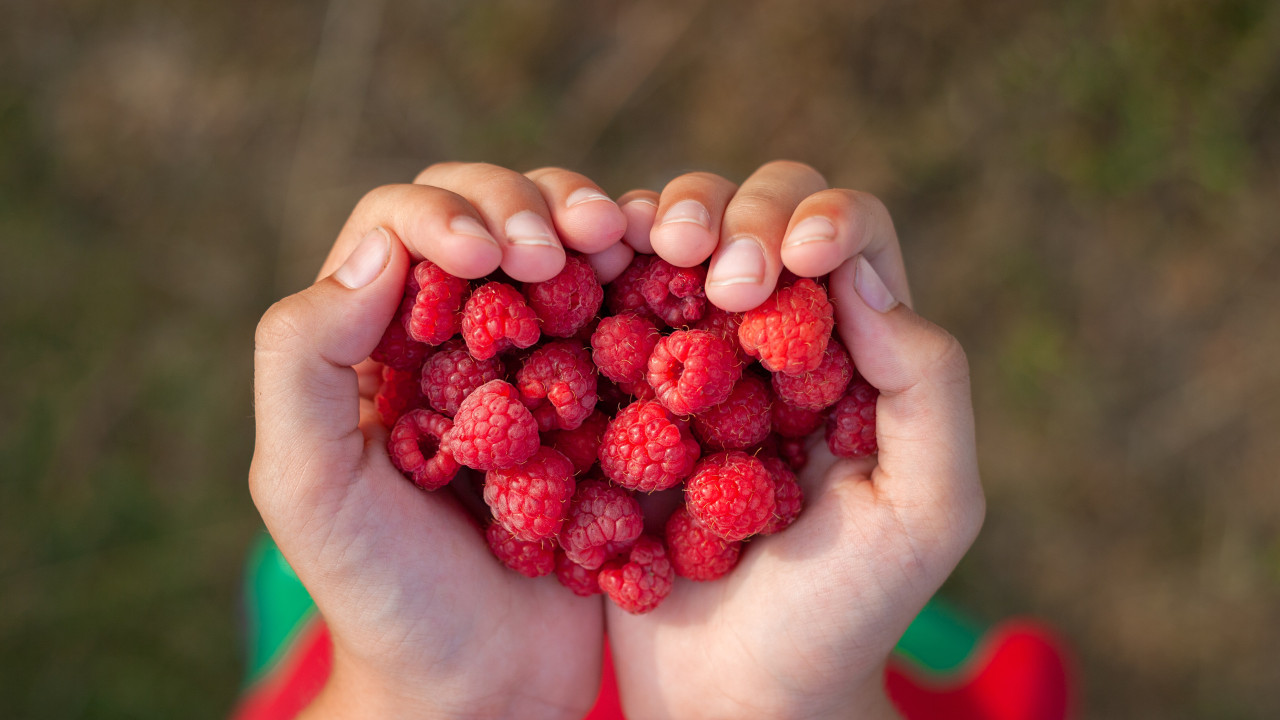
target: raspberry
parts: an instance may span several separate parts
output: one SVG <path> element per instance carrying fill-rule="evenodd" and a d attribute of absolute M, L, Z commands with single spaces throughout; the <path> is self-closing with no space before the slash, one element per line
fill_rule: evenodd
<path fill-rule="evenodd" d="M 758 358 L 769 371 L 791 374 L 813 371 L 820 365 L 834 325 L 833 308 L 824 289 L 812 279 L 802 278 L 791 285 L 777 290 L 758 307 L 745 313 L 739 328 L 740 345 L 752 356 Z"/>
<path fill-rule="evenodd" d="M 604 291 L 593 270 L 581 256 L 570 254 L 566 257 L 564 270 L 548 281 L 526 284 L 524 288 L 528 303 L 542 322 L 542 332 L 550 336 L 565 338 L 573 336 L 593 318 L 602 304 Z"/>
<path fill-rule="evenodd" d="M 516 383 L 522 401 L 532 412 L 541 430 L 545 432 L 557 429 L 570 430 L 578 427 L 591 413 L 597 403 L 597 375 L 587 351 L 567 341 L 554 341 L 532 352 L 516 374 Z"/>
<path fill-rule="evenodd" d="M 741 541 L 727 541 L 704 527 L 691 515 L 686 507 L 680 506 L 669 518 L 665 527 L 665 539 L 671 563 L 676 574 L 697 581 L 707 581 L 716 579 L 728 573 L 738 562 L 742 545 Z"/>
<path fill-rule="evenodd" d="M 387 327 L 382 337 L 370 356 L 375 361 L 405 371 L 417 371 L 431 351 L 429 346 L 411 339 L 398 315 Z"/>
<path fill-rule="evenodd" d="M 769 535 L 778 533 L 792 524 L 798 516 L 802 508 L 803 494 L 795 474 L 783 459 L 775 457 L 760 458 L 775 484 L 775 507 L 771 518 L 760 534 Z"/>
<path fill-rule="evenodd" d="M 701 265 L 687 268 L 678 267 L 658 258 L 643 274 L 639 289 L 649 309 L 669 326 L 674 327 L 686 326 L 701 318 L 705 312 L 706 302 L 704 287 L 706 276 L 706 267 Z"/>
<path fill-rule="evenodd" d="M 597 408 L 583 422 L 579 427 L 572 430 L 559 430 L 547 434 L 545 443 L 564 454 L 573 463 L 576 474 L 582 474 L 591 468 L 597 461 L 602 438 L 610 418 Z"/>
<path fill-rule="evenodd" d="M 644 520 L 638 501 L 625 490 L 602 481 L 595 480 L 582 482 L 575 491 L 565 522 L 558 535 L 559 543 L 570 560 L 588 569 L 597 569 L 610 557 L 630 548 L 644 530 Z"/>
<path fill-rule="evenodd" d="M 611 283 L 606 292 L 606 304 L 615 315 L 631 310 L 650 315 L 673 327 L 688 325 L 702 317 L 706 307 L 704 287 L 706 267 L 679 268 L 655 256 L 638 254 L 623 273 Z"/>
<path fill-rule="evenodd" d="M 770 393 L 764 382 L 753 375 L 744 375 L 737 383 L 726 400 L 694 416 L 692 423 L 693 430 L 704 447 L 720 450 L 749 448 L 763 441 L 770 434 Z"/>
<path fill-rule="evenodd" d="M 421 393 L 432 408 L 450 417 L 455 416 L 462 401 L 477 388 L 488 382 L 502 378 L 504 374 L 503 364 L 496 358 L 477 360 L 468 353 L 463 342 L 456 339 L 445 343 L 423 363 L 420 385 Z"/>
<path fill-rule="evenodd" d="M 486 530 L 486 538 L 493 554 L 507 567 L 521 574 L 531 578 L 539 577 L 550 573 L 555 569 L 556 547 L 552 540 L 544 540 L 531 542 L 517 539 L 500 524 L 495 522 L 490 524 Z"/>
<path fill-rule="evenodd" d="M 737 363 L 734 349 L 725 340 L 706 331 L 694 330 L 678 330 L 659 341 L 649 359 L 646 378 L 655 391 L 662 404 L 676 414 L 687 415 L 698 413 L 726 400 L 742 373 L 742 367 Z"/>
<path fill-rule="evenodd" d="M 493 380 L 476 389 L 461 402 L 452 428 L 443 438 L 443 445 L 459 463 L 478 470 L 489 470 L 512 467 L 533 457 L 539 446 L 538 426 L 531 413 L 520 401 L 516 389 L 503 380 Z"/>
<path fill-rule="evenodd" d="M 648 612 L 657 607 L 670 592 L 674 581 L 674 572 L 661 541 L 649 535 L 642 535 L 625 558 L 617 558 L 608 562 L 601 569 L 598 576 L 600 586 L 615 604 L 629 613 L 640 614 Z"/>
<path fill-rule="evenodd" d="M 785 461 L 794 472 L 799 472 L 807 465 L 808 457 L 808 451 L 804 438 L 784 438 L 779 439 L 778 446 L 778 456 Z"/>
<path fill-rule="evenodd" d="M 442 438 L 450 430 L 452 423 L 448 418 L 425 409 L 416 409 L 406 413 L 397 420 L 388 437 L 388 452 L 394 466 L 423 490 L 435 490 L 447 485 L 454 477 L 460 468 L 458 463 L 443 445 Z"/>
<path fill-rule="evenodd" d="M 461 317 L 460 312 L 468 286 L 467 280 L 453 276 L 427 259 L 415 265 L 412 273 L 413 281 L 419 288 L 413 298 L 411 309 L 405 319 L 406 328 L 411 339 L 430 345 L 438 345 L 459 332 Z"/>
<path fill-rule="evenodd" d="M 816 431 L 824 423 L 824 416 L 820 413 L 793 407 L 776 398 L 771 409 L 771 423 L 775 432 L 785 438 L 804 438 Z"/>
<path fill-rule="evenodd" d="M 487 283 L 474 291 L 465 304 L 461 324 L 461 333 L 470 353 L 478 359 L 488 359 L 512 347 L 525 348 L 532 346 L 540 336 L 538 318 L 517 289 L 505 283 L 495 281 Z"/>
<path fill-rule="evenodd" d="M 657 400 L 656 392 L 650 384 L 645 380 L 641 380 L 635 383 L 624 383 L 617 386 L 629 399 L 642 400 Z"/>
<path fill-rule="evenodd" d="M 652 321 L 634 312 L 627 312 L 602 319 L 591 337 L 592 357 L 600 373 L 616 383 L 634 384 L 643 381 L 647 370 L 648 359 L 661 336 Z"/>
<path fill-rule="evenodd" d="M 657 401 L 638 401 L 623 409 L 609 424 L 604 433 L 600 450 L 601 469 L 609 480 L 628 489 L 649 492 L 673 487 L 689 474 L 701 452 L 688 427 Z"/>
<path fill-rule="evenodd" d="M 573 591 L 576 595 L 586 597 L 603 592 L 598 581 L 599 570 L 589 570 L 571 561 L 561 549 L 555 553 L 555 574 L 560 583 Z"/>
<path fill-rule="evenodd" d="M 553 448 L 540 447 L 530 459 L 514 467 L 491 470 L 486 473 L 483 497 L 498 523 L 520 540 L 535 541 L 551 538 L 560 530 L 575 488 L 572 463 Z"/>
<path fill-rule="evenodd" d="M 813 372 L 796 375 L 773 373 L 772 382 L 774 391 L 781 400 L 796 408 L 818 412 L 834 404 L 844 393 L 854 374 L 853 363 L 841 342 L 829 342 L 820 364 Z"/>
<path fill-rule="evenodd" d="M 649 308 L 641 289 L 645 275 L 650 266 L 659 260 L 655 255 L 636 254 L 628 266 L 605 290 L 605 304 L 612 313 L 617 314 L 633 311 L 643 316 L 657 320 L 657 316 Z"/>
<path fill-rule="evenodd" d="M 726 540 L 741 540 L 764 529 L 773 514 L 775 490 L 769 472 L 760 460 L 740 451 L 729 451 L 710 455 L 700 461 L 686 484 L 686 502 L 691 514 L 710 530 Z"/>
<path fill-rule="evenodd" d="M 413 371 L 400 370 L 388 365 L 382 368 L 380 385 L 374 397 L 374 404 L 381 420 L 386 427 L 391 428 L 401 415 L 424 404 L 417 373 Z"/>
<path fill-rule="evenodd" d="M 740 364 L 744 367 L 750 363 L 751 359 L 742 348 L 738 339 L 738 329 L 742 320 L 743 314 L 739 312 L 729 312 L 709 303 L 702 318 L 692 325 L 694 329 L 705 330 L 726 340 L 735 350 L 738 356 Z"/>
<path fill-rule="evenodd" d="M 853 458 L 877 453 L 876 426 L 876 402 L 880 392 L 858 376 L 850 385 L 846 393 L 831 410 L 827 418 L 826 439 L 831 452 L 838 457 Z"/>

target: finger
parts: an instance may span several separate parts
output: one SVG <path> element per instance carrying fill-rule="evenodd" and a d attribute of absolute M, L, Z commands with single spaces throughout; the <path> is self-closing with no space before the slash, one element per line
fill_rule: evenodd
<path fill-rule="evenodd" d="M 706 286 L 707 299 L 718 306 L 732 312 L 749 310 L 763 302 L 773 290 L 781 270 L 780 245 L 793 212 L 803 199 L 826 187 L 825 181 L 817 171 L 801 163 L 779 161 L 764 165 L 743 183 L 726 208 L 718 246 L 711 259 Z"/>
<path fill-rule="evenodd" d="M 444 163 L 431 166 L 417 176 L 415 183 L 443 188 L 462 196 L 472 205 L 484 220 L 486 226 L 502 247 L 501 269 L 513 279 L 522 282 L 542 282 L 554 277 L 564 266 L 564 249 L 554 229 L 550 212 L 540 190 L 528 177 L 507 169 L 482 163 Z"/>
<path fill-rule="evenodd" d="M 792 215 L 780 252 L 783 265 L 801 277 L 816 277 L 830 273 L 851 257 L 861 254 L 868 259 L 896 298 L 911 307 L 910 293 L 898 238 L 888 211 L 875 195 L 844 189 L 830 189 L 818 192 L 803 200 Z"/>
<path fill-rule="evenodd" d="M 295 478 L 305 483 L 318 467 L 326 469 L 323 476 L 346 482 L 353 476 L 363 454 L 364 437 L 359 428 L 360 412 L 357 372 L 352 368 L 371 353 L 400 302 L 410 258 L 400 241 L 382 227 L 369 232 L 338 269 L 310 287 L 276 303 L 264 315 L 257 328 L 254 353 L 256 442 L 250 478 L 254 499 L 267 515 L 273 498 L 295 497 L 302 487 L 278 487 L 279 478 Z"/>
<path fill-rule="evenodd" d="M 457 194 L 437 188 L 419 185 L 402 184 L 379 187 L 366 194 L 357 205 L 338 237 L 318 276 L 326 277 L 339 267 L 372 228 L 382 226 L 401 240 L 415 259 L 428 258 L 455 276 L 467 278 L 482 277 L 496 270 L 502 258 L 502 249 L 485 227 L 481 217 L 469 203 Z"/>
<path fill-rule="evenodd" d="M 716 249 L 721 231 L 721 223 L 725 209 L 737 188 L 735 184 L 717 175 L 703 172 L 695 172 L 676 177 L 663 189 L 656 213 L 657 222 L 650 235 L 651 244 L 656 254 L 676 266 L 691 267 L 706 261 Z"/>
<path fill-rule="evenodd" d="M 658 202 L 658 193 L 648 190 L 633 190 L 621 196 L 618 202 L 627 220 L 627 225 L 623 240 L 638 253 L 653 254 L 654 252 L 650 239 L 651 231 L 654 224 Z"/>
<path fill-rule="evenodd" d="M 594 270 L 598 280 L 603 284 L 611 282 L 625 270 L 635 255 L 635 251 L 625 242 L 618 242 L 600 252 L 585 256 L 588 262 Z"/>
<path fill-rule="evenodd" d="M 597 185 L 581 174 L 557 168 L 542 168 L 525 174 L 538 188 L 551 215 L 555 229 L 566 247 L 587 254 L 599 252 L 615 244 L 621 239 L 626 227 L 626 218 L 617 204 Z"/>
<path fill-rule="evenodd" d="M 382 379 L 383 365 L 371 359 L 366 359 L 354 366 L 357 375 L 360 398 L 372 399 L 381 385 Z"/>
<path fill-rule="evenodd" d="M 978 473 L 968 363 L 958 340 L 944 330 L 920 317 L 904 304 L 897 301 L 871 264 L 860 256 L 844 263 L 830 275 L 838 328 L 860 374 L 881 392 L 876 405 L 877 466 L 870 476 L 878 498 L 897 510 L 902 520 L 925 536 L 949 541 L 959 536 L 968 541 L 951 547 L 966 550 L 981 525 L 985 507 Z"/>

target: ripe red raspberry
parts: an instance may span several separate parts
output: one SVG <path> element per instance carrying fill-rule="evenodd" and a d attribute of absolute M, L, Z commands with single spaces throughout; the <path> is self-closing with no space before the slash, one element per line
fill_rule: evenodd
<path fill-rule="evenodd" d="M 501 379 L 504 375 L 504 368 L 499 359 L 477 360 L 468 353 L 462 340 L 455 339 L 446 343 L 426 360 L 422 368 L 420 390 L 429 405 L 439 412 L 451 417 L 456 415 L 462 401 L 477 388 L 493 380 Z"/>
<path fill-rule="evenodd" d="M 609 422 L 610 418 L 597 407 L 578 428 L 571 430 L 557 430 L 546 435 L 545 444 L 561 452 L 573 463 L 576 474 L 582 474 L 589 470 L 597 461 L 603 434 Z"/>
<path fill-rule="evenodd" d="M 539 577 L 550 573 L 555 569 L 556 546 L 552 540 L 544 540 L 532 542 L 521 540 L 515 537 L 499 523 L 493 522 L 486 528 L 486 539 L 493 554 L 507 567 L 521 574 L 531 578 Z"/>
<path fill-rule="evenodd" d="M 738 562 L 742 545 L 741 541 L 727 541 L 704 527 L 691 515 L 686 507 L 680 506 L 669 518 L 665 527 L 665 538 L 671 563 L 676 574 L 697 581 L 709 581 L 721 577 L 730 571 Z"/>
<path fill-rule="evenodd" d="M 483 496 L 496 521 L 519 540 L 534 541 L 551 538 L 560 530 L 575 489 L 572 463 L 560 453 L 550 448 L 540 447 L 530 459 L 514 467 L 491 470 L 486 473 Z"/>
<path fill-rule="evenodd" d="M 854 374 L 853 364 L 841 341 L 829 342 L 820 364 L 813 372 L 795 375 L 773 373 L 772 386 L 779 399 L 796 408 L 818 412 L 834 404 L 844 393 Z"/>
<path fill-rule="evenodd" d="M 609 424 L 604 433 L 600 450 L 601 469 L 607 478 L 622 487 L 643 492 L 651 492 L 672 487 L 685 478 L 693 468 L 701 450 L 685 423 L 679 420 L 657 401 L 638 401 L 621 410 Z"/>
<path fill-rule="evenodd" d="M 625 271 L 611 283 L 606 292 L 606 304 L 615 315 L 631 310 L 653 317 L 672 327 L 689 325 L 703 316 L 706 306 L 704 287 L 706 267 L 679 268 L 655 256 L 638 254 Z"/>
<path fill-rule="evenodd" d="M 627 312 L 602 319 L 591 337 L 592 357 L 600 373 L 614 382 L 627 384 L 643 382 L 647 371 L 648 358 L 661 337 L 653 321 L 634 312 Z"/>
<path fill-rule="evenodd" d="M 388 453 L 394 465 L 407 477 L 424 490 L 436 490 L 448 484 L 460 469 L 459 464 L 443 445 L 442 438 L 450 430 L 452 423 L 448 418 L 425 409 L 416 409 L 406 413 L 397 420 L 388 437 Z"/>
<path fill-rule="evenodd" d="M 461 402 L 452 428 L 443 438 L 444 446 L 459 463 L 478 470 L 490 470 L 515 466 L 534 456 L 539 446 L 538 426 L 531 413 L 520 401 L 516 389 L 503 380 L 495 380 L 482 385 Z"/>
<path fill-rule="evenodd" d="M 538 318 L 517 289 L 505 283 L 492 281 L 475 290 L 465 304 L 461 325 L 461 333 L 470 353 L 478 359 L 488 359 L 512 347 L 527 348 L 536 343 L 540 335 Z"/>
<path fill-rule="evenodd" d="M 649 535 L 642 535 L 626 556 L 610 560 L 601 569 L 598 576 L 600 586 L 613 602 L 626 611 L 633 614 L 647 613 L 657 607 L 670 593 L 674 579 L 674 572 L 661 541 Z"/>
<path fill-rule="evenodd" d="M 742 367 L 737 363 L 735 351 L 725 340 L 706 331 L 694 330 L 678 330 L 659 341 L 649 359 L 646 378 L 655 391 L 660 402 L 674 413 L 684 415 L 699 413 L 726 400 L 742 373 Z"/>
<path fill-rule="evenodd" d="M 773 429 L 781 436 L 785 438 L 804 438 L 816 431 L 824 423 L 824 415 L 818 412 L 796 408 L 789 405 L 779 399 L 775 398 L 771 410 L 771 418 Z"/>
<path fill-rule="evenodd" d="M 630 548 L 645 528 L 639 502 L 624 489 L 599 480 L 589 480 L 580 483 L 573 497 L 567 516 L 558 536 L 559 543 L 570 560 L 588 569 L 597 569 L 609 558 Z"/>
<path fill-rule="evenodd" d="M 858 376 L 850 385 L 846 393 L 831 410 L 827 418 L 826 439 L 831 452 L 838 457 L 853 458 L 875 454 L 877 450 L 876 427 L 876 403 L 880 392 Z"/>
<path fill-rule="evenodd" d="M 387 326 L 382 337 L 370 356 L 373 360 L 400 370 L 417 372 L 431 351 L 429 346 L 411 339 L 399 315 Z"/>
<path fill-rule="evenodd" d="M 799 472 L 807 465 L 808 453 L 806 442 L 803 438 L 784 438 L 779 438 L 777 451 L 779 457 L 785 461 L 794 472 Z"/>
<path fill-rule="evenodd" d="M 802 278 L 791 285 L 777 290 L 758 307 L 745 313 L 739 328 L 739 340 L 741 345 L 751 356 L 759 358 L 764 367 L 772 372 L 796 374 L 815 370 L 821 362 L 834 325 L 834 309 L 822 287 L 812 279 Z"/>
<path fill-rule="evenodd" d="M 729 451 L 710 455 L 700 461 L 686 484 L 686 501 L 691 514 L 710 530 L 726 540 L 741 540 L 764 529 L 773 513 L 775 490 L 769 472 L 760 460 L 740 451 Z"/>
<path fill-rule="evenodd" d="M 524 288 L 528 303 L 542 322 L 541 331 L 551 337 L 571 338 L 595 316 L 603 301 L 604 290 L 591 267 L 581 256 L 568 253 L 563 271 L 548 281 L 526 284 Z"/>
<path fill-rule="evenodd" d="M 430 345 L 438 345 L 459 332 L 461 319 L 460 312 L 469 283 L 464 279 L 453 276 L 427 259 L 415 265 L 412 274 L 414 283 L 418 286 L 411 308 L 405 320 L 409 336 L 415 340 Z"/>
<path fill-rule="evenodd" d="M 705 330 L 724 339 L 735 349 L 741 365 L 746 366 L 750 363 L 752 359 L 741 346 L 738 339 L 738 330 L 743 317 L 743 313 L 726 311 L 713 304 L 708 304 L 704 316 L 692 325 L 694 329 Z"/>
<path fill-rule="evenodd" d="M 598 581 L 599 569 L 589 570 L 569 560 L 563 550 L 558 550 L 555 557 L 555 574 L 560 583 L 574 592 L 578 596 L 587 597 L 603 592 Z"/>
<path fill-rule="evenodd" d="M 707 304 L 704 288 L 706 277 L 706 267 L 702 265 L 686 268 L 678 267 L 658 258 L 643 275 L 639 289 L 651 311 L 670 327 L 688 326 L 703 316 Z"/>
<path fill-rule="evenodd" d="M 760 459 L 775 483 L 775 507 L 769 522 L 761 532 L 762 535 L 771 535 L 781 531 L 791 525 L 799 515 L 803 504 L 803 493 L 795 474 L 783 459 L 776 457 L 764 457 Z"/>
<path fill-rule="evenodd" d="M 739 380 L 726 400 L 694 416 L 692 420 L 693 430 L 704 447 L 718 450 L 750 448 L 763 441 L 771 431 L 770 413 L 771 395 L 765 383 L 754 375 L 746 374 Z"/>
<path fill-rule="evenodd" d="M 635 383 L 625 383 L 617 385 L 620 391 L 624 393 L 628 400 L 657 400 L 656 392 L 650 384 L 645 380 L 641 380 Z"/>
<path fill-rule="evenodd" d="M 404 412 L 423 406 L 425 401 L 420 388 L 418 374 L 414 371 L 399 370 L 388 365 L 382 368 L 380 385 L 374 397 L 375 407 L 384 426 L 391 428 Z"/>
<path fill-rule="evenodd" d="M 588 353 L 582 348 L 568 341 L 553 341 L 539 348 L 530 354 L 516 374 L 516 383 L 522 401 L 532 412 L 541 431 L 548 432 L 556 429 L 571 430 L 578 427 L 591 413 L 597 403 L 597 375 Z"/>
<path fill-rule="evenodd" d="M 657 321 L 657 315 L 650 310 L 641 290 L 646 272 L 650 266 L 659 260 L 655 255 L 636 254 L 626 269 L 605 288 L 605 303 L 608 309 L 616 315 L 631 311 Z"/>

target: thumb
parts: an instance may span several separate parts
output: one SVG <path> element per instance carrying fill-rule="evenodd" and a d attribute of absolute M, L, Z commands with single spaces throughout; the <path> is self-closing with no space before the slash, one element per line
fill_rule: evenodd
<path fill-rule="evenodd" d="M 264 315 L 257 328 L 255 340 L 255 392 L 256 442 L 250 477 L 251 491 L 260 509 L 266 510 L 263 501 L 282 496 L 297 500 L 298 485 L 314 472 L 350 479 L 363 453 L 357 374 L 351 367 L 370 355 L 400 303 L 408 267 L 408 255 L 401 242 L 381 226 L 369 232 L 337 270 L 308 288 L 275 303 Z"/>
<path fill-rule="evenodd" d="M 878 497 L 896 507 L 909 529 L 919 529 L 922 534 L 941 535 L 951 542 L 963 539 L 962 553 L 973 540 L 982 523 L 985 507 L 978 474 L 968 363 L 964 351 L 954 337 L 895 299 L 871 264 L 861 254 L 845 262 L 830 275 L 839 332 L 862 376 L 881 392 L 876 407 L 877 465 L 871 476 Z"/>

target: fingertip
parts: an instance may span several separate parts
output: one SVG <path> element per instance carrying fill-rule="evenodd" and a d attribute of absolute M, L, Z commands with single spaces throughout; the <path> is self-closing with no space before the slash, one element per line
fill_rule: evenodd
<path fill-rule="evenodd" d="M 844 249 L 837 241 L 837 230 L 835 224 L 824 216 L 811 216 L 798 222 L 787 233 L 780 248 L 780 258 L 785 267 L 801 277 L 817 277 L 831 272 L 845 260 Z"/>
<path fill-rule="evenodd" d="M 480 278 L 495 271 L 503 261 L 504 253 L 497 241 L 487 231 L 482 224 L 470 217 L 462 216 L 453 220 L 449 225 L 450 233 L 439 238 L 437 245 L 433 250 L 433 261 L 443 269 L 453 275 L 468 279 Z"/>
<path fill-rule="evenodd" d="M 650 238 L 658 205 L 657 194 L 650 191 L 632 191 L 619 198 L 619 206 L 626 221 L 623 239 L 636 252 L 647 254 L 654 254 Z"/>
<path fill-rule="evenodd" d="M 635 252 L 626 242 L 619 242 L 599 252 L 587 256 L 587 260 L 595 272 L 598 280 L 603 284 L 611 282 L 623 272 L 633 259 Z"/>
<path fill-rule="evenodd" d="M 517 245 L 509 246 L 503 256 L 500 265 L 501 269 L 514 280 L 521 282 L 544 282 L 556 276 L 564 268 L 566 253 L 558 244 L 553 247 L 543 246 L 530 247 Z"/>
<path fill-rule="evenodd" d="M 555 218 L 562 242 L 569 248 L 586 254 L 597 253 L 619 242 L 626 230 L 628 221 L 622 209 L 604 193 L 588 185 L 571 193 L 566 200 L 566 206 Z"/>

